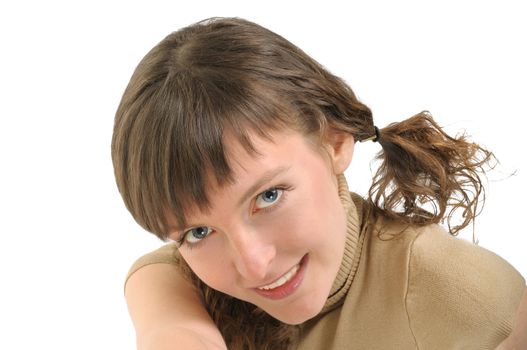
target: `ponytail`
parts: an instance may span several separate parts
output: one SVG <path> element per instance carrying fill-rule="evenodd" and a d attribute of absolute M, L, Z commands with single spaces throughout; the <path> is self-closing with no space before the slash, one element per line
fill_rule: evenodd
<path fill-rule="evenodd" d="M 455 235 L 469 224 L 481 211 L 479 205 L 484 203 L 484 189 L 479 174 L 485 174 L 485 165 L 495 158 L 493 154 L 474 143 L 468 141 L 465 134 L 454 138 L 445 133 L 428 112 L 424 111 L 406 120 L 389 125 L 378 132 L 377 139 L 383 149 L 375 158 L 382 162 L 375 175 L 369 191 L 369 200 L 374 209 L 386 217 L 411 224 L 424 225 L 446 221 L 450 234 Z M 459 224 L 453 224 L 453 216 L 460 209 L 462 220 Z M 489 167 L 494 168 L 495 163 Z"/>

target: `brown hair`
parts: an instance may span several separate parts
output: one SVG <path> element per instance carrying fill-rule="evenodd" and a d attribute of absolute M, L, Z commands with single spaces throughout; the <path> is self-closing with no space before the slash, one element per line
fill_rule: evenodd
<path fill-rule="evenodd" d="M 270 132 L 287 127 L 321 139 L 329 128 L 352 134 L 357 142 L 376 134 L 370 109 L 358 100 L 350 87 L 284 38 L 256 24 L 238 18 L 215 18 L 200 22 L 170 34 L 150 51 L 138 65 L 125 91 L 117 111 L 112 144 L 112 156 L 118 188 L 128 209 L 139 224 L 162 239 L 166 239 L 168 234 L 166 215 L 167 210 L 174 214 L 180 226 L 185 226 L 185 208 L 194 205 L 206 211 L 209 205 L 206 189 L 208 176 L 213 176 L 220 186 L 233 180 L 223 145 L 223 139 L 226 132 L 237 138 L 248 151 L 257 153 L 248 136 L 248 130 L 256 131 L 260 136 L 269 137 Z M 422 112 L 407 120 L 381 129 L 378 141 L 383 149 L 377 158 L 382 162 L 370 188 L 369 201 L 378 213 L 412 224 L 422 225 L 438 222 L 446 218 L 451 233 L 455 234 L 475 217 L 483 188 L 477 172 L 492 158 L 492 154 L 467 140 L 465 136 L 450 137 L 438 126 L 427 112 Z M 297 335 L 297 328 L 281 324 L 256 307 L 210 289 L 184 268 L 202 292 L 205 304 L 231 349 L 282 349 Z M 454 227 L 450 224 L 453 211 L 462 210 L 463 221 Z M 253 327 L 244 334 L 237 332 L 239 324 Z M 432 205 L 432 210 L 425 209 L 427 203 Z"/>

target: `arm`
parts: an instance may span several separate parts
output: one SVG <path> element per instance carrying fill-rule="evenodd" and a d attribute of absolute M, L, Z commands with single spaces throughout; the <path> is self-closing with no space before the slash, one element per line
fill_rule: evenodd
<path fill-rule="evenodd" d="M 505 339 L 495 350 L 506 350 L 523 349 L 527 349 L 527 287 L 524 291 L 522 299 L 519 307 L 515 317 L 514 326 L 512 331 L 508 338 Z"/>
<path fill-rule="evenodd" d="M 175 265 L 161 263 L 144 266 L 129 277 L 125 287 L 125 294 L 129 310 L 136 332 L 138 350 L 198 349 L 209 350 L 227 349 L 221 334 L 207 313 L 191 283 L 183 278 Z"/>

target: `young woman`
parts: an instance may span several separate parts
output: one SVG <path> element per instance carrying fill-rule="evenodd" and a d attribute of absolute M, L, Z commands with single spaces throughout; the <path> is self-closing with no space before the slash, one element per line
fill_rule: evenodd
<path fill-rule="evenodd" d="M 359 102 L 350 88 L 287 40 L 249 21 L 228 18 L 207 20 L 172 33 L 151 50 L 139 64 L 125 92 L 116 115 L 112 153 L 118 187 L 130 212 L 139 224 L 162 239 L 176 241 L 139 259 L 129 272 L 125 294 L 137 333 L 138 349 L 448 349 L 492 349 L 525 342 L 525 280 L 510 264 L 491 252 L 453 236 L 475 218 L 483 188 L 478 174 L 493 160 L 493 154 L 462 137 L 454 138 L 444 133 L 426 111 L 381 129 L 375 126 L 369 107 Z M 382 161 L 366 199 L 348 192 L 344 171 L 351 163 L 356 142 L 377 141 L 383 149 L 378 156 Z M 463 219 L 456 225 L 452 217 L 458 211 Z M 444 221 L 449 233 L 438 225 Z"/>

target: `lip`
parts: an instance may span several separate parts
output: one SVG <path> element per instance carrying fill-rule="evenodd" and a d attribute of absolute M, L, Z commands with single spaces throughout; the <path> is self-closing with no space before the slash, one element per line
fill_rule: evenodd
<path fill-rule="evenodd" d="M 300 265 L 298 270 L 294 276 L 290 280 L 284 284 L 275 288 L 268 290 L 264 290 L 257 288 L 253 288 L 254 291 L 263 297 L 275 300 L 282 299 L 287 297 L 294 293 L 299 287 L 304 277 L 309 258 L 307 254 L 302 257 L 299 263 Z"/>

